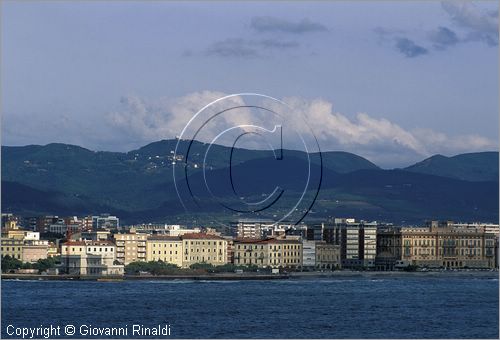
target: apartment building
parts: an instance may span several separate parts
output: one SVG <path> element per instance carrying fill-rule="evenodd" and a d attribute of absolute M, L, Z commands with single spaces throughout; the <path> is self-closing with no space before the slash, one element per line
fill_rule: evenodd
<path fill-rule="evenodd" d="M 93 230 L 102 229 L 106 229 L 115 231 L 119 229 L 120 225 L 119 224 L 119 218 L 115 216 L 113 216 L 109 214 L 99 214 L 101 215 L 92 216 L 92 228 Z"/>
<path fill-rule="evenodd" d="M 141 261 L 146 261 L 146 247 L 147 239 L 148 235 L 144 233 L 136 233 L 133 228 L 129 233 L 119 233 L 112 235 L 115 241 L 116 247 L 116 259 L 122 264 L 127 265 L 132 262 Z"/>
<path fill-rule="evenodd" d="M 260 239 L 269 236 L 272 232 L 273 227 L 275 223 L 271 220 L 259 219 L 242 219 L 237 222 L 231 225 L 232 229 L 237 231 L 237 238 L 254 239 Z"/>
<path fill-rule="evenodd" d="M 25 241 L 22 247 L 22 255 L 21 260 L 24 262 L 32 262 L 30 263 L 36 262 L 41 259 L 46 259 L 48 256 L 48 249 L 49 245 L 48 241 L 43 240 L 39 241 Z"/>
<path fill-rule="evenodd" d="M 316 246 L 317 242 L 313 240 L 303 240 L 302 243 L 302 256 L 303 254 L 302 264 L 303 268 L 308 269 L 314 269 L 316 266 L 316 259 L 317 261 L 316 252 Z"/>
<path fill-rule="evenodd" d="M 188 267 L 195 263 L 208 263 L 215 266 L 227 264 L 228 255 L 227 252 L 228 247 L 227 244 L 227 240 L 220 236 L 204 233 L 191 233 L 180 236 L 182 243 L 183 258 L 182 265 L 184 267 Z"/>
<path fill-rule="evenodd" d="M 341 253 L 342 267 L 349 268 L 374 268 L 377 249 L 377 228 L 379 225 L 375 222 L 356 221 L 353 219 L 335 219 L 334 225 L 328 228 L 328 235 L 324 234 L 328 240 L 327 243 L 340 244 L 341 248 Z"/>
<path fill-rule="evenodd" d="M 329 244 L 324 241 L 316 242 L 316 246 L 315 257 L 316 255 L 315 268 L 318 269 L 330 269 L 328 270 L 336 269 L 340 269 L 342 265 L 341 260 L 341 251 L 339 245 Z"/>
<path fill-rule="evenodd" d="M 380 270 L 391 270 L 409 265 L 424 267 L 462 268 L 466 267 L 477 268 L 492 268 L 496 267 L 498 235 L 494 233 L 495 229 L 493 225 L 469 224 L 457 224 L 449 221 L 445 222 L 432 221 L 421 227 L 382 228 L 377 231 L 377 250 L 376 267 Z"/>
<path fill-rule="evenodd" d="M 234 244 L 234 263 L 237 265 L 256 265 L 260 267 L 285 268 L 301 268 L 303 263 L 302 242 L 297 239 L 284 239 L 268 238 L 266 239 L 235 239 Z"/>
<path fill-rule="evenodd" d="M 61 248 L 61 259 L 65 272 L 69 274 L 80 275 L 90 275 L 94 276 L 111 275 L 123 275 L 124 271 L 124 265 L 116 264 L 116 247 L 112 242 L 106 241 L 90 241 L 72 241 L 64 243 Z"/>
<path fill-rule="evenodd" d="M 21 239 L 16 239 L 2 238 L 1 241 L 1 252 L 2 256 L 9 256 L 13 258 L 15 258 L 19 260 L 22 260 L 23 254 L 22 256 L 23 252 L 24 241 Z"/>
<path fill-rule="evenodd" d="M 415 228 L 401 228 L 402 255 L 401 259 L 403 263 L 420 266 L 456 268 L 470 267 L 485 268 L 495 268 L 495 248 L 496 236 L 490 233 L 486 233 L 484 227 L 477 225 L 471 225 L 461 226 L 450 223 L 446 224 L 440 224 L 434 222 L 428 226 Z"/>
<path fill-rule="evenodd" d="M 179 267 L 183 267 L 183 243 L 180 237 L 176 236 L 157 235 L 155 236 L 148 236 L 146 243 L 146 261 L 161 261 L 179 266 Z"/>
<path fill-rule="evenodd" d="M 4 237 L 2 237 L 1 244 L 1 256 L 9 256 L 17 259 L 23 262 L 35 262 L 41 259 L 46 259 L 48 256 L 48 252 L 49 242 L 45 240 L 40 240 L 38 232 L 27 231 L 19 229 L 12 230 L 8 230 Z"/>
<path fill-rule="evenodd" d="M 385 228 L 379 228 L 377 231 L 377 254 L 375 262 L 376 268 L 377 270 L 388 271 L 396 269 L 396 265 L 401 261 L 402 252 L 401 233 L 401 229 L 397 227 L 387 227 Z"/>

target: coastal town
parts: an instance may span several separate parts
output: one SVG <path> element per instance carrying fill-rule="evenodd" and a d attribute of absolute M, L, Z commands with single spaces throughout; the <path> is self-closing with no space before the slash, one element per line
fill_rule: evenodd
<path fill-rule="evenodd" d="M 221 232 L 217 226 L 192 226 L 148 223 L 122 226 L 119 217 L 107 214 L 64 217 L 52 216 L 23 217 L 10 214 L 2 214 L 2 274 L 26 275 L 84 277 L 161 276 L 200 273 L 261 273 L 272 275 L 293 272 L 320 272 L 345 270 L 376 271 L 480 270 L 498 270 L 499 225 L 484 223 L 458 223 L 451 221 L 428 221 L 416 226 L 400 226 L 373 221 L 369 222 L 352 218 L 336 218 L 320 223 L 294 225 L 289 223 L 261 219 L 233 221 L 226 229 L 230 232 Z"/>

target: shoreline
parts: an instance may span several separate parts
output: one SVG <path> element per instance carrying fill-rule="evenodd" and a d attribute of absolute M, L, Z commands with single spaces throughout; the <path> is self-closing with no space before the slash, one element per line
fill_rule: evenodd
<path fill-rule="evenodd" d="M 360 271 L 340 270 L 331 272 L 295 272 L 276 274 L 268 274 L 246 273 L 241 274 L 231 273 L 204 274 L 192 275 L 149 275 L 101 276 L 58 275 L 26 274 L 1 274 L 1 280 L 16 280 L 61 281 L 97 281 L 104 282 L 127 281 L 152 281 L 191 280 L 193 281 L 208 280 L 230 281 L 245 280 L 288 280 L 335 278 L 395 278 L 399 277 L 403 278 L 418 277 L 422 278 L 459 277 L 499 278 L 499 271 L 431 271 L 423 272 L 419 271 L 415 272 L 393 271 Z"/>

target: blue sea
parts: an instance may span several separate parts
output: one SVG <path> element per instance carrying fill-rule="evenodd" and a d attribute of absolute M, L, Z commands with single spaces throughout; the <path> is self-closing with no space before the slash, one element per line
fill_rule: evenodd
<path fill-rule="evenodd" d="M 83 337 L 77 332 L 83 324 L 87 328 L 120 327 L 129 329 L 128 338 L 132 338 L 131 325 L 142 325 L 150 328 L 168 325 L 171 338 L 499 338 L 499 292 L 498 273 L 486 277 L 444 274 L 430 277 L 423 275 L 338 277 L 315 279 L 298 279 L 263 281 L 133 281 L 111 282 L 59 281 L 2 281 L 2 338 L 20 338 L 7 334 L 7 328 L 60 326 L 62 331 L 66 325 L 75 325 L 76 333 L 71 337 Z M 107 338 L 101 335 L 90 338 Z"/>

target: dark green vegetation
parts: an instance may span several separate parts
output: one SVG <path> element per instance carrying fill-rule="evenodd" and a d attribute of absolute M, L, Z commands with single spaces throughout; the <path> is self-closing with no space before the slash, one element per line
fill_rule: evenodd
<path fill-rule="evenodd" d="M 107 212 L 120 216 L 125 223 L 144 222 L 158 222 L 204 224 L 237 219 L 239 215 L 229 213 L 205 194 L 199 194 L 202 205 L 186 214 L 179 202 L 172 179 L 172 158 L 176 140 L 168 140 L 153 143 L 128 153 L 91 151 L 77 146 L 61 144 L 51 144 L 44 146 L 2 147 L 2 211 L 28 215 L 48 214 L 67 215 L 78 215 Z M 333 216 L 355 216 L 359 218 L 414 223 L 429 219 L 452 219 L 460 221 L 498 221 L 498 153 L 492 152 L 459 155 L 454 157 L 435 156 L 405 169 L 397 170 L 383 170 L 362 157 L 344 152 L 324 152 L 323 157 L 323 173 L 321 190 L 317 201 L 307 219 L 318 220 Z M 237 149 L 234 154 L 232 172 L 237 194 L 253 200 L 271 192 L 278 185 L 287 190 L 280 200 L 283 207 L 293 205 L 302 192 L 307 174 L 307 154 L 297 151 L 283 150 L 283 160 L 276 161 L 271 151 Z M 234 195 L 228 181 L 229 175 L 228 161 L 230 148 L 213 145 L 208 158 L 209 180 L 216 194 L 222 201 L 232 199 Z M 205 186 L 201 170 L 207 144 L 194 142 L 187 167 L 192 190 L 196 190 Z M 312 174 L 319 174 L 319 155 L 312 155 Z M 181 142 L 181 148 L 187 148 L 187 142 Z M 313 183 L 320 178 L 312 176 Z"/>
<path fill-rule="evenodd" d="M 60 262 L 60 257 L 54 257 L 45 259 L 41 259 L 34 263 L 24 263 L 21 261 L 8 255 L 2 256 L 1 261 L 1 266 L 2 272 L 6 273 L 12 270 L 21 269 L 37 269 L 41 273 L 51 268 L 55 268 Z"/>
<path fill-rule="evenodd" d="M 448 157 L 440 155 L 436 155 L 404 169 L 409 171 L 471 181 L 498 181 L 499 175 L 499 171 L 498 167 L 499 161 L 499 156 L 498 152 L 481 152 L 479 153 L 471 153 L 456 155 L 458 156 Z"/>
<path fill-rule="evenodd" d="M 214 273 L 234 273 L 237 269 L 247 272 L 256 272 L 259 268 L 256 266 L 237 266 L 233 264 L 227 264 L 219 266 L 215 266 L 207 263 L 196 263 L 190 266 L 190 268 L 181 268 L 176 265 L 160 261 L 151 261 L 147 262 L 133 262 L 124 267 L 126 275 L 139 275 L 141 272 L 153 275 L 186 275 L 191 274 Z"/>

